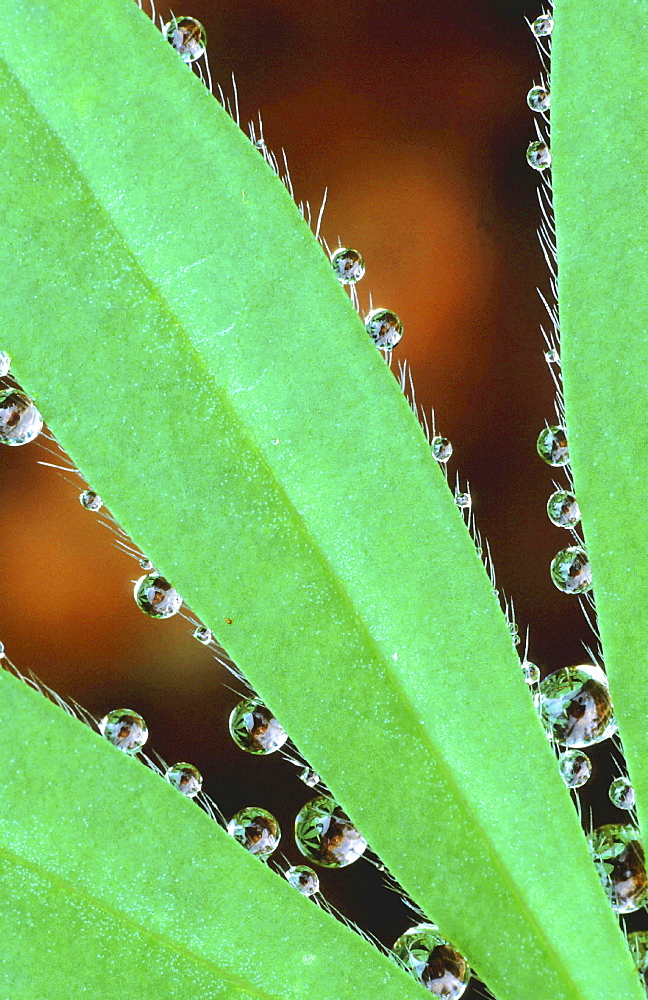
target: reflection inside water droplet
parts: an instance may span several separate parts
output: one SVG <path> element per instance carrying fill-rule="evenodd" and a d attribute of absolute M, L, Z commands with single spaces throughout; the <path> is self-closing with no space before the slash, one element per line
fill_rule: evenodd
<path fill-rule="evenodd" d="M 550 151 L 545 142 L 540 140 L 529 143 L 526 153 L 526 158 L 529 165 L 534 169 L 538 171 L 545 171 L 551 164 L 552 160 Z"/>
<path fill-rule="evenodd" d="M 302 854 L 311 861 L 323 867 L 335 868 L 344 867 L 354 862 L 363 854 L 367 847 L 367 842 L 337 804 L 327 796 L 320 796 L 305 804 L 297 816 L 295 822 L 295 841 Z"/>
<path fill-rule="evenodd" d="M 569 458 L 568 443 L 565 428 L 558 425 L 554 425 L 544 428 L 540 433 L 537 440 L 537 451 L 541 458 L 548 464 L 554 467 L 561 467 L 569 464 Z"/>
<path fill-rule="evenodd" d="M 270 754 L 281 748 L 287 740 L 287 734 L 268 708 L 257 699 L 245 699 L 238 704 L 230 714 L 229 725 L 231 735 L 237 745 L 242 749 L 253 754 Z"/>
<path fill-rule="evenodd" d="M 210 629 L 204 626 L 199 626 L 194 629 L 193 633 L 193 637 L 203 644 L 208 645 L 212 640 L 212 633 Z"/>
<path fill-rule="evenodd" d="M 591 568 L 586 551 L 580 546 L 571 546 L 558 552 L 552 561 L 550 569 L 552 579 L 556 587 L 564 593 L 577 595 L 590 591 L 592 586 L 592 579 Z"/>
<path fill-rule="evenodd" d="M 431 442 L 431 448 L 434 458 L 441 463 L 447 463 L 453 453 L 453 447 L 450 440 L 440 435 L 436 435 Z"/>
<path fill-rule="evenodd" d="M 522 670 L 525 682 L 529 685 L 535 685 L 540 679 L 541 673 L 539 667 L 530 661 L 525 660 L 521 665 Z"/>
<path fill-rule="evenodd" d="M 615 912 L 622 913 L 634 912 L 642 906 L 648 894 L 648 881 L 646 875 L 643 846 L 640 841 L 638 831 L 629 825 L 607 824 L 593 831 L 588 838 L 593 859 L 606 894 Z"/>
<path fill-rule="evenodd" d="M 331 264 L 334 272 L 341 284 L 353 284 L 362 279 L 365 273 L 365 264 L 362 256 L 357 250 L 341 247 L 334 252 L 331 256 Z"/>
<path fill-rule="evenodd" d="M 549 14 L 542 14 L 532 22 L 531 29 L 534 35 L 539 38 L 551 35 L 554 27 L 554 20 Z"/>
<path fill-rule="evenodd" d="M 0 442 L 9 446 L 20 446 L 30 442 L 36 438 L 42 429 L 43 420 L 41 415 L 33 403 L 23 393 L 13 390 L 0 392 Z"/>
<path fill-rule="evenodd" d="M 403 325 L 399 317 L 392 311 L 385 309 L 372 309 L 365 318 L 365 328 L 374 342 L 380 349 L 388 351 L 393 349 L 400 341 L 403 335 Z"/>
<path fill-rule="evenodd" d="M 199 771 L 192 765 L 185 762 L 180 762 L 173 765 L 166 771 L 165 778 L 174 787 L 184 795 L 190 798 L 194 797 L 201 791 L 202 785 L 202 777 Z"/>
<path fill-rule="evenodd" d="M 600 668 L 590 665 L 581 665 L 560 669 L 550 674 L 539 685 L 539 709 L 542 720 L 558 744 L 572 748 L 583 748 L 602 741 L 614 735 L 617 731 L 606 676 Z"/>
<path fill-rule="evenodd" d="M 99 722 L 99 730 L 104 737 L 120 750 L 130 755 L 136 754 L 144 745 L 148 738 L 148 728 L 143 718 L 137 713 L 129 709 L 118 709 L 110 712 Z"/>
<path fill-rule="evenodd" d="M 246 807 L 235 814 L 227 825 L 227 832 L 248 851 L 263 860 L 267 860 L 278 846 L 281 835 L 279 824 L 273 815 L 264 809 L 257 807 Z"/>
<path fill-rule="evenodd" d="M 141 577 L 134 585 L 134 595 L 136 602 L 142 611 L 151 617 L 158 618 L 169 618 L 178 612 L 182 604 L 182 598 L 164 577 L 154 574 Z"/>
<path fill-rule="evenodd" d="M 393 947 L 394 953 L 422 985 L 435 996 L 449 1000 L 455 1000 L 463 995 L 469 983 L 471 972 L 466 959 L 439 933 L 438 928 L 431 924 L 420 924 L 411 928 L 398 938 Z"/>
<path fill-rule="evenodd" d="M 538 112 L 543 112 L 549 110 L 550 106 L 550 93 L 545 87 L 537 86 L 530 89 L 527 95 L 527 103 L 531 110 Z"/>
<path fill-rule="evenodd" d="M 288 882 L 301 893 L 306 896 L 311 896 L 319 891 L 319 877 L 310 867 L 302 865 L 290 867 L 286 872 L 285 876 Z"/>
<path fill-rule="evenodd" d="M 566 528 L 573 528 L 578 524 L 581 515 L 579 506 L 575 496 L 571 491 L 560 490 L 553 493 L 549 498 L 547 505 L 547 513 L 550 520 L 555 526 Z"/>
<path fill-rule="evenodd" d="M 620 776 L 611 783 L 609 790 L 609 797 L 611 802 L 618 808 L 624 810 L 631 810 L 635 804 L 635 789 L 627 776 Z"/>
<path fill-rule="evenodd" d="M 204 27 L 193 17 L 175 17 L 164 25 L 162 31 L 163 35 L 181 57 L 185 63 L 191 63 L 197 60 L 206 52 L 206 35 Z"/>
<path fill-rule="evenodd" d="M 589 779 L 591 775 L 592 769 L 591 763 L 588 757 L 580 750 L 569 750 L 562 754 L 558 761 L 559 769 L 565 785 L 569 788 L 577 788 L 583 786 Z"/>
<path fill-rule="evenodd" d="M 79 499 L 80 504 L 86 509 L 92 511 L 99 511 L 103 505 L 103 501 L 99 495 L 89 490 L 85 490 L 80 494 Z"/>

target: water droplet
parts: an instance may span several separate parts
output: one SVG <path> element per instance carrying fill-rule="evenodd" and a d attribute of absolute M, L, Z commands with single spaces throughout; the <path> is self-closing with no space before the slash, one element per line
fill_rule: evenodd
<path fill-rule="evenodd" d="M 593 859 L 606 894 L 614 910 L 619 913 L 627 913 L 637 911 L 645 901 L 648 894 L 648 882 L 646 874 L 643 847 L 640 841 L 638 831 L 629 825 L 607 824 L 593 831 L 588 838 Z"/>
<path fill-rule="evenodd" d="M 271 444 L 275 446 L 279 444 L 281 439 L 275 438 L 273 440 L 272 438 Z"/>
<path fill-rule="evenodd" d="M 245 699 L 238 704 L 230 714 L 229 725 L 231 735 L 237 745 L 242 749 L 253 754 L 268 754 L 274 752 L 284 745 L 288 737 L 286 732 L 267 707 L 257 699 Z"/>
<path fill-rule="evenodd" d="M 338 248 L 331 256 L 331 263 L 335 274 L 341 284 L 354 284 L 364 276 L 365 272 L 365 264 L 362 255 L 356 250 L 348 248 Z"/>
<path fill-rule="evenodd" d="M 278 822 L 270 812 L 258 807 L 246 807 L 235 814 L 227 825 L 227 832 L 252 854 L 265 861 L 270 857 L 279 844 L 281 833 Z"/>
<path fill-rule="evenodd" d="M 530 89 L 527 95 L 527 103 L 531 110 L 538 112 L 543 112 L 549 110 L 550 106 L 550 93 L 545 87 L 537 86 Z"/>
<path fill-rule="evenodd" d="M 448 438 L 438 435 L 432 439 L 431 446 L 433 456 L 439 463 L 447 463 L 453 453 L 453 447 Z"/>
<path fill-rule="evenodd" d="M 550 520 L 555 526 L 566 528 L 574 528 L 578 523 L 581 516 L 579 505 L 573 493 L 560 490 L 553 493 L 549 498 L 547 505 L 547 512 Z"/>
<path fill-rule="evenodd" d="M 519 646 L 521 639 L 519 633 L 519 629 L 517 623 L 511 622 L 508 627 L 512 642 L 514 646 Z"/>
<path fill-rule="evenodd" d="M 545 677 L 540 684 L 539 708 L 542 720 L 558 744 L 572 748 L 583 748 L 607 739 L 617 732 L 606 676 L 600 668 L 587 664 L 559 669 Z"/>
<path fill-rule="evenodd" d="M 648 931 L 637 931 L 627 934 L 628 945 L 641 981 L 648 996 Z"/>
<path fill-rule="evenodd" d="M 192 765 L 185 762 L 178 762 L 172 766 L 166 771 L 165 778 L 174 787 L 184 795 L 190 798 L 194 797 L 201 791 L 202 785 L 202 774 Z"/>
<path fill-rule="evenodd" d="M 306 766 L 300 773 L 299 777 L 308 787 L 315 787 L 321 781 L 319 774 L 314 770 Z"/>
<path fill-rule="evenodd" d="M 11 365 L 11 359 L 8 353 L 4 351 L 0 351 L 0 378 L 6 377 L 9 373 Z"/>
<path fill-rule="evenodd" d="M 560 356 L 557 350 L 552 348 L 545 351 L 544 354 L 545 359 L 548 364 L 555 364 L 560 363 Z"/>
<path fill-rule="evenodd" d="M 394 953 L 421 984 L 434 995 L 438 997 L 453 1000 L 462 996 L 468 985 L 471 975 L 470 969 L 466 959 L 439 933 L 435 925 L 425 923 L 412 927 L 398 938 L 393 947 Z"/>
<path fill-rule="evenodd" d="M 154 574 L 144 575 L 134 585 L 134 595 L 136 602 L 142 611 L 153 618 L 168 618 L 176 614 L 182 605 L 182 598 L 164 577 Z"/>
<path fill-rule="evenodd" d="M 146 558 L 139 559 L 139 564 L 141 568 L 148 572 L 152 571 L 154 569 L 153 564 L 150 560 Z"/>
<path fill-rule="evenodd" d="M 99 721 L 99 730 L 103 736 L 119 749 L 130 755 L 136 754 L 144 745 L 148 738 L 148 728 L 143 718 L 137 713 L 129 709 L 118 709 L 110 712 Z"/>
<path fill-rule="evenodd" d="M 392 311 L 385 309 L 372 309 L 365 318 L 365 328 L 378 347 L 383 350 L 392 350 L 400 341 L 403 335 L 403 325 L 399 317 Z"/>
<path fill-rule="evenodd" d="M 551 563 L 551 577 L 556 587 L 564 593 L 571 594 L 581 594 L 591 590 L 592 584 L 591 568 L 586 551 L 580 546 L 571 546 L 558 552 Z"/>
<path fill-rule="evenodd" d="M 560 773 L 565 784 L 569 788 L 577 788 L 583 786 L 589 779 L 591 775 L 592 769 L 591 763 L 588 757 L 580 750 L 569 750 L 560 756 L 558 763 Z"/>
<path fill-rule="evenodd" d="M 19 446 L 30 442 L 36 438 L 42 429 L 43 421 L 41 415 L 35 406 L 23 393 L 12 390 L 0 392 L 0 443 L 12 446 Z"/>
<path fill-rule="evenodd" d="M 200 22 L 191 17 L 173 17 L 171 21 L 164 25 L 162 31 L 163 35 L 181 57 L 186 64 L 192 63 L 204 55 L 206 48 L 206 31 Z"/>
<path fill-rule="evenodd" d="M 535 19 L 531 26 L 531 29 L 534 35 L 539 38 L 551 35 L 554 27 L 554 20 L 549 14 L 544 14 Z"/>
<path fill-rule="evenodd" d="M 319 877 L 310 867 L 302 865 L 303 866 L 292 866 L 286 871 L 285 876 L 288 882 L 301 893 L 306 896 L 311 896 L 318 892 L 320 887 L 319 882 Z"/>
<path fill-rule="evenodd" d="M 561 426 L 554 425 L 544 428 L 540 433 L 537 440 L 537 451 L 541 458 L 548 464 L 554 467 L 559 467 L 566 466 L 569 462 L 569 455 L 567 438 L 565 428 Z"/>
<path fill-rule="evenodd" d="M 193 633 L 193 637 L 203 644 L 208 645 L 212 640 L 212 633 L 210 629 L 203 626 L 199 626 L 195 628 Z"/>
<path fill-rule="evenodd" d="M 529 685 L 533 685 L 539 682 L 541 676 L 539 667 L 535 664 L 529 661 L 524 661 L 521 665 L 522 670 L 525 682 Z"/>
<path fill-rule="evenodd" d="M 367 842 L 338 805 L 329 796 L 319 796 L 304 805 L 295 820 L 295 839 L 298 848 L 307 859 L 323 867 L 338 868 L 346 866 L 357 860 L 367 848 Z"/>
<path fill-rule="evenodd" d="M 103 505 L 103 502 L 100 496 L 92 491 L 87 490 L 80 493 L 79 500 L 80 504 L 86 509 L 93 511 L 99 511 Z"/>
<path fill-rule="evenodd" d="M 613 805 L 622 810 L 630 810 L 634 807 L 636 798 L 633 786 L 628 777 L 622 776 L 614 780 L 611 784 L 609 790 L 609 798 Z"/>
<path fill-rule="evenodd" d="M 534 141 L 528 144 L 526 154 L 526 158 L 529 165 L 534 169 L 539 171 L 543 171 L 551 165 L 551 154 L 549 149 L 544 141 Z"/>
<path fill-rule="evenodd" d="M 458 489 L 455 490 L 454 498 L 455 504 L 461 509 L 467 509 L 471 507 L 472 501 L 471 494 L 468 492 L 463 492 Z"/>

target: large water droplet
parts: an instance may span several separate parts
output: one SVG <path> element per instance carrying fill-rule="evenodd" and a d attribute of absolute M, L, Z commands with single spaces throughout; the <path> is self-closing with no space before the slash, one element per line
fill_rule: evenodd
<path fill-rule="evenodd" d="M 9 373 L 11 365 L 11 359 L 8 353 L 4 351 L 0 351 L 0 378 L 5 378 Z"/>
<path fill-rule="evenodd" d="M 201 23 L 192 17 L 173 17 L 171 21 L 164 25 L 162 31 L 163 35 L 181 57 L 185 63 L 189 64 L 200 58 L 206 52 L 206 32 Z"/>
<path fill-rule="evenodd" d="M 628 777 L 622 776 L 614 780 L 611 784 L 609 790 L 609 797 L 611 802 L 618 808 L 624 810 L 630 810 L 634 807 L 636 798 L 633 786 Z"/>
<path fill-rule="evenodd" d="M 305 804 L 297 816 L 295 822 L 295 838 L 297 846 L 303 855 L 311 861 L 323 867 L 336 868 L 347 866 L 357 860 L 367 848 L 367 842 L 338 805 L 329 796 L 320 796 Z"/>
<path fill-rule="evenodd" d="M 547 505 L 547 511 L 550 521 L 556 526 L 569 529 L 575 527 L 579 522 L 581 515 L 579 505 L 574 494 L 569 491 L 560 490 L 553 493 L 549 498 Z"/>
<path fill-rule="evenodd" d="M 450 440 L 440 435 L 437 435 L 432 439 L 431 446 L 433 456 L 439 463 L 447 463 L 453 452 L 453 447 Z"/>
<path fill-rule="evenodd" d="M 319 877 L 310 867 L 302 865 L 290 867 L 286 872 L 285 876 L 288 882 L 301 893 L 306 896 L 311 896 L 319 891 Z"/>
<path fill-rule="evenodd" d="M 281 833 L 278 822 L 270 812 L 258 807 L 246 807 L 235 814 L 227 825 L 227 832 L 252 854 L 265 861 L 270 857 L 279 844 Z"/>
<path fill-rule="evenodd" d="M 640 909 L 648 895 L 648 882 L 646 874 L 643 847 L 639 839 L 639 832 L 630 825 L 607 824 L 593 831 L 588 838 L 593 859 L 606 894 L 614 910 L 619 913 L 628 913 Z"/>
<path fill-rule="evenodd" d="M 169 783 L 184 795 L 190 798 L 194 797 L 201 791 L 202 785 L 202 774 L 192 765 L 185 762 L 178 762 L 170 767 L 166 772 L 165 777 Z"/>
<path fill-rule="evenodd" d="M 182 604 L 182 598 L 165 578 L 155 574 L 151 574 L 141 577 L 134 585 L 134 595 L 136 602 L 142 611 L 153 618 L 169 618 L 178 612 Z"/>
<path fill-rule="evenodd" d="M 627 939 L 629 948 L 642 984 L 648 996 L 648 931 L 636 931 L 628 934 Z"/>
<path fill-rule="evenodd" d="M 90 490 L 85 490 L 80 494 L 79 499 L 80 504 L 86 509 L 95 512 L 101 509 L 103 502 L 101 496 Z"/>
<path fill-rule="evenodd" d="M 530 89 L 527 95 L 527 103 L 531 110 L 538 112 L 543 112 L 549 110 L 550 106 L 550 92 L 545 88 L 541 86 L 537 86 Z"/>
<path fill-rule="evenodd" d="M 129 709 L 118 709 L 110 712 L 99 721 L 99 730 L 104 737 L 120 750 L 130 755 L 136 754 L 144 745 L 148 738 L 148 728 L 143 718 L 137 713 Z"/>
<path fill-rule="evenodd" d="M 453 1000 L 462 996 L 468 985 L 471 975 L 470 969 L 466 959 L 442 936 L 433 924 L 420 924 L 411 928 L 398 938 L 393 947 L 393 951 L 406 967 L 425 988 L 437 997 Z"/>
<path fill-rule="evenodd" d="M 591 665 L 581 665 L 559 669 L 545 677 L 539 685 L 539 708 L 542 720 L 558 744 L 572 748 L 583 748 L 607 739 L 616 733 L 617 728 L 605 673 L 599 668 Z"/>
<path fill-rule="evenodd" d="M 364 276 L 365 272 L 365 264 L 362 255 L 356 250 L 349 248 L 338 248 L 331 256 L 331 263 L 335 274 L 341 284 L 354 284 Z"/>
<path fill-rule="evenodd" d="M 403 325 L 396 313 L 386 309 L 372 309 L 365 318 L 365 327 L 372 339 L 381 350 L 392 350 L 400 341 L 403 335 Z"/>
<path fill-rule="evenodd" d="M 571 594 L 581 594 L 590 590 L 592 586 L 592 578 L 590 562 L 586 552 L 581 546 L 571 546 L 558 552 L 551 563 L 551 577 L 556 587 L 564 593 Z"/>
<path fill-rule="evenodd" d="M 0 443 L 12 446 L 19 446 L 30 442 L 36 438 L 42 429 L 43 421 L 41 415 L 33 403 L 23 393 L 13 390 L 0 392 Z"/>
<path fill-rule="evenodd" d="M 545 427 L 540 433 L 537 440 L 537 451 L 541 458 L 548 464 L 554 467 L 559 467 L 566 466 L 569 462 L 569 455 L 567 438 L 565 428 L 561 426 L 554 425 L 554 426 Z"/>
<path fill-rule="evenodd" d="M 551 35 L 554 27 L 554 20 L 549 14 L 542 14 L 532 22 L 531 29 L 534 35 L 539 38 Z"/>
<path fill-rule="evenodd" d="M 247 699 L 240 702 L 233 710 L 230 715 L 229 724 L 230 732 L 236 744 L 242 749 L 253 754 L 268 754 L 274 752 L 284 745 L 288 737 L 285 731 L 267 707 L 262 704 L 258 699 Z"/>
<path fill-rule="evenodd" d="M 544 171 L 550 166 L 552 160 L 550 150 L 544 141 L 534 141 L 528 144 L 526 154 L 526 158 L 529 165 L 534 169 L 538 171 Z"/>
<path fill-rule="evenodd" d="M 562 754 L 558 761 L 559 769 L 565 785 L 569 788 L 577 788 L 583 786 L 589 779 L 591 775 L 592 769 L 591 763 L 588 757 L 580 750 L 569 750 Z"/>

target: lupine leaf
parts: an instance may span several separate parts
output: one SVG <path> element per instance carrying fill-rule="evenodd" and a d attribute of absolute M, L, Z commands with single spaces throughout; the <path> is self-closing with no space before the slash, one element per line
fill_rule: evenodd
<path fill-rule="evenodd" d="M 1 304 L 5 346 L 14 357 L 14 369 L 61 442 L 123 527 L 219 638 L 407 891 L 465 954 L 501 1000 L 516 997 L 592 1000 L 641 995 L 624 942 L 599 885 L 576 816 L 537 718 L 493 590 L 419 426 L 290 198 L 261 157 L 130 0 L 116 0 L 72 12 L 66 0 L 5 5 L 22 32 L 1 39 L 2 159 L 6 170 L 0 252 L 7 288 Z M 293 944 L 278 931 L 277 974 Z"/>

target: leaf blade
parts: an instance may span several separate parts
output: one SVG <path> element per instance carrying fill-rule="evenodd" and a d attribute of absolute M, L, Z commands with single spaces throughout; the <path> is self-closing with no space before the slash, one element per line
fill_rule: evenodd
<path fill-rule="evenodd" d="M 2 307 L 17 371 L 66 447 L 123 525 L 226 645 L 409 893 L 423 905 L 502 998 L 519 993 L 598 999 L 625 981 L 629 997 L 636 985 L 627 954 L 592 870 L 582 837 L 529 699 L 489 584 L 420 430 L 291 203 L 254 151 L 134 9 L 117 3 L 100 13 L 105 37 L 128 37 L 138 54 L 124 53 L 116 78 L 114 51 L 101 45 L 67 71 L 64 31 L 53 0 L 46 26 L 25 6 L 31 49 L 6 50 L 5 93 L 5 152 L 20 199 L 8 207 L 10 239 L 0 251 L 12 292 Z M 547 871 L 554 887 L 577 878 L 580 897 L 559 915 L 547 895 Z M 173 125 L 178 108 L 199 135 L 189 156 Z M 201 253 L 168 220 L 183 217 L 190 191 L 189 230 Z M 345 354 L 332 358 L 326 329 L 335 330 Z M 63 287 L 88 290 L 81 303 L 60 297 Z M 190 411 L 189 434 L 167 418 Z M 589 920 L 587 957 L 575 928 Z M 24 143 L 46 151 L 40 164 L 29 160 Z M 154 165 L 163 154 L 174 162 L 173 177 Z M 88 12 L 87 37 L 96 37 L 99 14 Z M 401 518 L 400 532 L 388 527 L 393 505 Z M 316 727 L 309 716 L 314 688 L 319 705 Z M 540 815 L 543 839 L 528 843 Z M 30 302 L 16 327 L 16 302 Z M 590 949 L 601 955 L 601 968 L 592 971 Z M 348 761 L 362 761 L 360 784 Z M 141 71 L 139 52 L 147 51 L 147 73 Z M 107 398 L 97 376 L 113 383 Z"/>

